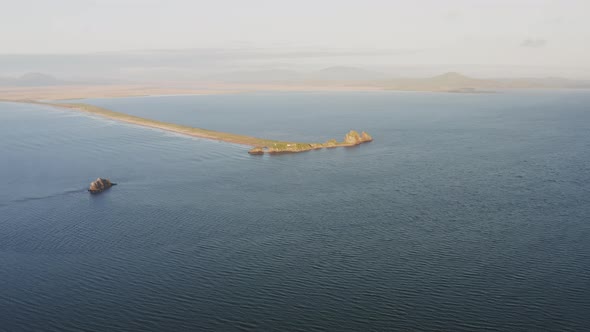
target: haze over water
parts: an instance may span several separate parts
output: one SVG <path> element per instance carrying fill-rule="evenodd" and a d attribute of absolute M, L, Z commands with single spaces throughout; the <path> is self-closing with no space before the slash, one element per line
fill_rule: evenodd
<path fill-rule="evenodd" d="M 159 330 L 416 330 L 581 331 L 590 326 L 590 223 L 590 111 L 589 91 L 535 91 L 490 94 L 378 93 L 290 93 L 97 99 L 84 102 L 153 119 L 266 138 L 311 141 L 340 140 L 349 129 L 366 130 L 376 141 L 357 147 L 275 156 L 248 156 L 248 147 L 198 139 L 81 115 L 75 112 L 24 104 L 0 103 L 0 170 L 3 175 L 0 197 L 0 331 Z M 84 190 L 99 175 L 120 184 L 101 195 L 91 196 Z"/>

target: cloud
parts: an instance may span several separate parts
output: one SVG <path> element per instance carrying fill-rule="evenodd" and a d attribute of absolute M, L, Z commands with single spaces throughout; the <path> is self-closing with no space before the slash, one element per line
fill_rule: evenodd
<path fill-rule="evenodd" d="M 528 38 L 530 39 L 525 39 L 521 44 L 522 47 L 531 48 L 541 48 L 547 45 L 547 41 L 543 39 L 532 39 Z"/>

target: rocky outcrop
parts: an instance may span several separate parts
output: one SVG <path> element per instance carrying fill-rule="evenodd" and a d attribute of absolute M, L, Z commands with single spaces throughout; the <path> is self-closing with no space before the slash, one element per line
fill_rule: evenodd
<path fill-rule="evenodd" d="M 322 144 L 323 143 L 303 143 L 271 141 L 265 146 L 255 146 L 247 152 L 252 155 L 261 155 L 267 153 L 271 154 L 290 153 L 294 153 L 307 151 L 326 148 L 349 147 L 372 141 L 373 139 L 368 133 L 364 132 L 360 134 L 356 131 L 352 130 L 346 134 L 343 142 L 339 142 L 335 139 L 331 139 Z"/>
<path fill-rule="evenodd" d="M 264 154 L 264 148 L 262 147 L 255 147 L 248 151 L 249 154 L 254 155 L 260 155 Z"/>
<path fill-rule="evenodd" d="M 361 141 L 364 142 L 369 142 L 373 141 L 373 138 L 367 133 L 363 131 L 361 134 Z"/>
<path fill-rule="evenodd" d="M 350 145 L 356 145 L 361 143 L 362 142 L 361 137 L 355 130 L 351 130 L 350 132 L 345 135 L 344 142 L 345 144 Z"/>
<path fill-rule="evenodd" d="M 336 139 L 331 139 L 327 141 L 326 141 L 323 146 L 327 148 L 333 148 L 338 146 L 338 143 Z"/>
<path fill-rule="evenodd" d="M 114 185 L 116 185 L 116 183 L 112 183 L 109 179 L 97 178 L 96 180 L 91 183 L 89 189 L 87 190 L 91 193 L 96 194 L 94 193 L 99 193 L 107 189 L 108 189 Z"/>
<path fill-rule="evenodd" d="M 369 142 L 373 141 L 373 138 L 367 133 L 363 131 L 360 135 L 356 131 L 352 130 L 350 132 L 345 135 L 344 141 L 343 143 L 347 145 L 357 145 L 362 143 Z"/>

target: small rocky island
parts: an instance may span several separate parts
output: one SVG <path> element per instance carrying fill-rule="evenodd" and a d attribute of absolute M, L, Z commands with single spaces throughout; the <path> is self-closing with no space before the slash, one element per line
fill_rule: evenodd
<path fill-rule="evenodd" d="M 89 188 L 88 190 L 91 194 L 95 194 L 100 193 L 108 189 L 114 185 L 116 185 L 116 183 L 112 183 L 109 179 L 99 178 L 96 179 L 96 180 L 91 183 Z"/>
<path fill-rule="evenodd" d="M 369 134 L 363 131 L 360 135 L 357 131 L 352 130 L 346 134 L 342 142 L 332 139 L 324 143 L 300 143 L 278 142 L 273 142 L 265 146 L 256 146 L 247 152 L 254 155 L 261 155 L 265 153 L 273 154 L 282 153 L 294 153 L 326 148 L 349 147 L 373 141 L 373 139 Z"/>

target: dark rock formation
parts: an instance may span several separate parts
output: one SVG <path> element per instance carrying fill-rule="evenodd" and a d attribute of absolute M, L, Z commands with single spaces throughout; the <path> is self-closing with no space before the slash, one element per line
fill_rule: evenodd
<path fill-rule="evenodd" d="M 255 147 L 248 151 L 249 154 L 254 155 L 260 155 L 264 154 L 264 148 L 260 147 Z"/>
<path fill-rule="evenodd" d="M 89 189 L 88 190 L 89 192 L 95 194 L 95 193 L 99 193 L 111 187 L 117 183 L 112 183 L 109 179 L 97 178 L 97 180 L 93 181 L 90 185 Z"/>

